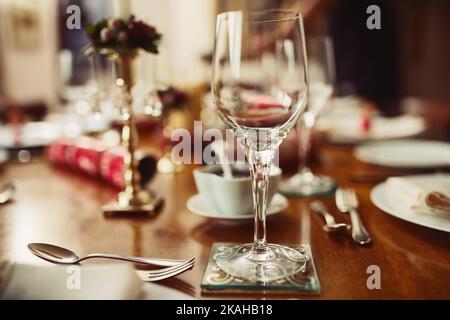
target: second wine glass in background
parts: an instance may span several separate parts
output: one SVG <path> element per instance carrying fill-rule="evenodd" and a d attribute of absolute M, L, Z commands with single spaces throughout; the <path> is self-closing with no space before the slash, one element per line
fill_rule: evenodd
<path fill-rule="evenodd" d="M 295 196 L 309 196 L 322 194 L 326 194 L 334 190 L 335 186 L 334 180 L 330 177 L 322 175 L 317 175 L 313 173 L 309 166 L 309 154 L 311 147 L 311 134 L 318 117 L 326 106 L 333 93 L 333 88 L 335 77 L 334 54 L 332 40 L 328 37 L 310 38 L 307 42 L 309 77 L 308 102 L 307 109 L 300 119 L 297 128 L 297 134 L 299 138 L 299 163 L 298 172 L 293 176 L 280 184 L 280 191 L 286 195 Z"/>

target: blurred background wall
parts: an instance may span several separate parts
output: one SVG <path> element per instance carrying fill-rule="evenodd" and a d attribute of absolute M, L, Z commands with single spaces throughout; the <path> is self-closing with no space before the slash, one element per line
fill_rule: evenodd
<path fill-rule="evenodd" d="M 172 83 L 193 85 L 208 81 L 208 56 L 211 52 L 215 26 L 215 14 L 220 11 L 238 9 L 290 8 L 300 10 L 304 15 L 308 35 L 328 33 L 332 35 L 335 41 L 338 70 L 338 89 L 343 93 L 368 94 L 369 98 L 378 99 L 380 92 L 395 99 L 407 96 L 442 100 L 450 103 L 450 66 L 448 33 L 450 29 L 450 0 L 379 0 L 373 1 L 321 0 L 167 0 L 131 0 L 132 9 L 138 17 L 156 26 L 163 34 L 164 59 L 167 66 L 164 72 Z M 70 4 L 80 5 L 83 11 L 83 22 L 93 21 L 110 14 L 112 1 L 108 0 L 87 1 L 81 0 L 0 0 L 0 80 L 1 100 L 20 104 L 35 101 L 42 101 L 51 108 L 58 107 L 58 88 L 65 73 L 60 60 L 60 49 L 71 49 L 74 54 L 71 59 L 63 58 L 63 64 L 69 62 L 72 68 L 69 72 L 82 74 L 77 78 L 73 73 L 71 81 L 83 81 L 82 66 L 77 53 L 86 42 L 83 31 L 76 32 L 64 30 L 66 16 L 65 9 Z M 365 28 L 366 8 L 368 4 L 378 4 L 381 8 L 382 30 L 369 31 Z M 375 41 L 360 41 L 371 36 Z"/>
<path fill-rule="evenodd" d="M 95 21 L 112 13 L 112 0 L 87 1 L 79 0 L 0 0 L 0 75 L 2 100 L 14 101 L 14 103 L 23 103 L 41 101 L 53 108 L 57 103 L 59 81 L 69 72 L 76 73 L 71 75 L 74 82 L 81 82 L 88 77 L 81 69 L 88 64 L 80 58 L 79 51 L 87 42 L 84 31 L 69 30 L 65 28 L 67 6 L 71 4 L 79 5 L 83 10 L 82 23 Z M 163 76 L 168 77 L 170 72 L 170 81 L 175 84 L 197 83 L 203 80 L 204 72 L 201 56 L 211 50 L 215 21 L 215 2 L 208 0 L 169 0 L 165 1 L 153 0 L 131 0 L 131 7 L 138 17 L 156 26 L 164 36 L 162 44 L 165 63 L 168 69 Z M 74 53 L 71 57 L 59 56 L 60 49 L 68 49 Z M 74 70 L 61 70 L 61 62 L 73 64 Z"/>
<path fill-rule="evenodd" d="M 52 0 L 0 0 L 0 23 L 1 79 L 2 96 L 19 103 L 41 100 L 52 106 L 57 102 L 57 93 L 55 89 L 58 81 L 57 74 L 58 67 L 57 63 L 58 43 L 56 16 L 56 2 Z"/>

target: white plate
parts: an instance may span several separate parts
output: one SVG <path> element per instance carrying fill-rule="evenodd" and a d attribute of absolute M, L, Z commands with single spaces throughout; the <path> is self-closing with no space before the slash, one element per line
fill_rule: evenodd
<path fill-rule="evenodd" d="M 398 140 L 365 144 L 356 148 L 354 154 L 356 158 L 364 162 L 379 165 L 393 167 L 416 168 L 442 167 L 450 165 L 450 144 L 443 142 L 427 140 L 404 140 Z"/>
<path fill-rule="evenodd" d="M 77 114 L 74 112 L 72 113 L 55 113 L 49 114 L 46 118 L 47 121 L 51 123 L 55 123 L 63 127 L 65 136 L 71 135 L 73 136 L 85 133 L 100 133 L 105 131 L 110 128 L 110 121 L 106 119 L 106 117 L 100 113 L 96 113 L 88 114 L 82 116 Z"/>
<path fill-rule="evenodd" d="M 360 129 L 361 117 L 360 113 L 354 113 L 343 116 L 326 116 L 322 119 L 319 118 L 318 127 L 327 132 L 331 141 L 338 143 L 356 143 L 368 141 L 378 141 L 382 140 L 406 138 L 415 136 L 421 133 L 426 127 L 424 119 L 418 116 L 408 115 L 386 118 L 388 117 L 376 116 L 372 121 L 372 126 L 370 131 L 366 133 Z"/>
<path fill-rule="evenodd" d="M 5 148 L 22 148 L 45 147 L 53 141 L 60 138 L 67 137 L 75 137 L 85 133 L 96 133 L 105 131 L 109 127 L 109 123 L 105 119 L 100 116 L 92 115 L 87 116 L 82 119 L 63 114 L 54 114 L 49 116 L 49 121 L 31 122 L 24 124 L 20 131 L 19 145 L 16 145 L 16 129 L 9 125 L 0 127 L 0 147 Z"/>
<path fill-rule="evenodd" d="M 187 208 L 194 213 L 204 217 L 211 218 L 231 220 L 254 219 L 254 213 L 249 213 L 245 215 L 236 215 L 230 214 L 226 215 L 222 214 L 212 207 L 201 198 L 200 194 L 196 194 L 191 197 L 187 200 Z M 288 202 L 287 198 L 277 192 L 273 197 L 267 211 L 267 216 L 272 215 L 277 213 L 287 208 L 288 206 Z"/>
<path fill-rule="evenodd" d="M 446 232 L 450 232 L 450 219 L 436 215 L 431 215 L 417 213 L 404 203 L 395 198 L 388 190 L 386 181 L 375 186 L 372 190 L 370 195 L 371 199 L 375 206 L 387 213 L 400 219 L 419 225 Z M 436 175 L 416 175 L 414 176 L 409 176 L 408 179 L 428 180 L 427 183 L 432 183 L 433 179 L 436 179 Z M 439 175 L 440 179 L 442 179 L 442 175 Z M 446 175 L 449 179 L 450 179 L 450 175 Z"/>
<path fill-rule="evenodd" d="M 0 127 L 0 135 L 3 139 L 0 139 L 0 147 L 7 148 L 22 148 L 45 147 L 53 141 L 61 137 L 68 136 L 66 131 L 73 129 L 69 127 L 66 127 L 61 124 L 50 122 L 42 121 L 40 122 L 31 122 L 24 124 L 20 131 L 19 145 L 16 145 L 16 129 L 9 125 Z M 81 132 L 77 126 L 76 131 L 76 135 L 79 135 Z"/>

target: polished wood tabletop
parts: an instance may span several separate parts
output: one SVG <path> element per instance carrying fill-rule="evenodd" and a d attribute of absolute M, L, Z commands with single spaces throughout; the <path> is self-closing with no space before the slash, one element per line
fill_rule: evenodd
<path fill-rule="evenodd" d="M 152 217 L 109 218 L 103 215 L 101 208 L 103 204 L 115 198 L 117 191 L 100 181 L 51 166 L 44 157 L 38 157 L 27 163 L 9 162 L 0 171 L 0 181 L 15 180 L 18 187 L 14 202 L 0 206 L 0 259 L 11 259 L 19 262 L 47 264 L 33 256 L 28 250 L 26 245 L 31 242 L 46 242 L 68 247 L 80 254 L 96 252 L 108 252 L 127 255 L 174 258 L 180 259 L 195 256 L 197 261 L 194 269 L 162 284 L 199 298 L 222 298 L 222 295 L 208 296 L 202 294 L 200 285 L 213 242 L 251 242 L 253 237 L 253 221 L 235 223 L 208 219 L 194 214 L 186 208 L 186 200 L 196 193 L 192 172 L 193 166 L 186 165 L 180 174 L 156 174 L 149 187 L 164 198 L 164 203 L 158 213 Z M 319 148 L 320 160 L 315 166 L 315 170 L 332 176 L 341 184 L 355 187 L 361 203 L 361 215 L 374 242 L 366 247 L 356 245 L 348 235 L 327 234 L 322 228 L 323 220 L 310 213 L 309 204 L 313 198 L 290 198 L 288 208 L 281 213 L 268 217 L 268 240 L 275 243 L 307 243 L 311 245 L 316 266 L 322 287 L 320 294 L 311 296 L 299 294 L 285 296 L 252 294 L 243 297 L 258 298 L 344 299 L 450 299 L 450 233 L 433 230 L 397 219 L 376 208 L 370 200 L 369 195 L 377 179 L 393 171 L 360 162 L 352 156 L 352 147 L 324 144 Z M 381 289 L 369 289 L 366 283 L 369 276 L 366 269 L 372 265 L 380 266 L 381 273 Z M 337 220 L 349 222 L 349 217 L 337 211 L 332 197 L 321 197 Z"/>

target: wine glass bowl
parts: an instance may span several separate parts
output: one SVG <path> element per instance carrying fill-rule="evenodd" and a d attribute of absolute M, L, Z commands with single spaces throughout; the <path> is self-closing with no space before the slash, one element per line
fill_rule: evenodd
<path fill-rule="evenodd" d="M 253 202 L 255 210 L 255 224 L 254 243 L 233 245 L 224 250 L 214 258 L 217 266 L 229 275 L 259 284 L 263 284 L 294 275 L 304 268 L 307 258 L 295 249 L 275 244 L 267 244 L 266 235 L 266 211 L 268 203 L 269 172 L 276 149 L 294 126 L 305 109 L 308 90 L 308 76 L 302 16 L 294 11 L 276 10 L 267 10 L 256 12 L 231 11 L 219 14 L 217 18 L 215 42 L 213 60 L 211 88 L 215 108 L 222 119 L 234 132 L 245 153 L 250 166 L 252 181 Z"/>
<path fill-rule="evenodd" d="M 260 12 L 246 13 L 236 11 L 219 14 L 217 21 L 216 40 L 213 62 L 212 91 L 215 105 L 219 114 L 228 126 L 236 130 L 239 135 L 247 131 L 247 138 L 256 130 L 259 134 L 263 133 L 275 143 L 271 148 L 278 146 L 296 122 L 306 103 L 307 88 L 306 75 L 306 65 L 304 47 L 295 44 L 303 41 L 300 16 L 294 12 L 279 10 L 269 10 Z M 268 42 L 267 38 L 274 38 L 272 43 Z M 292 30 L 299 27 L 297 33 Z"/>

